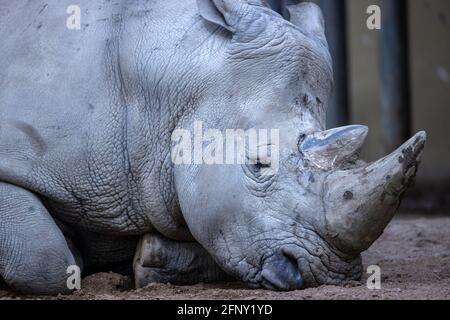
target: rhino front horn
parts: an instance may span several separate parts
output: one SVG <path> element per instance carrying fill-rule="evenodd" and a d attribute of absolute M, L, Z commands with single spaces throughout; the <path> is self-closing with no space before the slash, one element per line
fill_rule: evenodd
<path fill-rule="evenodd" d="M 339 170 L 332 173 L 327 177 L 324 192 L 324 200 L 327 235 L 332 243 L 341 251 L 351 254 L 355 254 L 365 251 L 381 234 L 394 215 L 399 206 L 403 194 L 415 176 L 426 140 L 426 132 L 420 132 L 391 154 L 380 160 L 364 167 L 350 170 Z"/>

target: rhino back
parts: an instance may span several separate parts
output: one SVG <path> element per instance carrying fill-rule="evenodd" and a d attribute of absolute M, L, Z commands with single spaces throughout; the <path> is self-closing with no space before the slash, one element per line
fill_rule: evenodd
<path fill-rule="evenodd" d="M 70 30 L 66 27 L 67 9 L 72 1 L 19 1 L 0 3 L 0 35 L 2 39 L 0 50 L 0 180 L 20 185 L 39 193 L 49 202 L 48 206 L 61 220 L 93 231 L 132 234 L 148 232 L 156 224 L 161 224 L 161 229 L 172 229 L 167 234 L 178 234 L 178 228 L 169 216 L 171 211 L 178 210 L 173 188 L 168 154 L 171 128 L 176 125 L 171 108 L 177 108 L 162 95 L 171 95 L 164 89 L 174 79 L 169 70 L 177 67 L 172 63 L 183 59 L 173 57 L 181 52 L 180 46 L 191 52 L 209 35 L 199 23 L 192 0 L 181 3 L 174 1 L 77 1 L 81 11 L 81 30 Z M 192 67 L 184 62 L 183 69 L 188 70 Z M 187 38 L 195 38 L 195 42 L 186 41 Z M 197 28 L 195 36 L 189 31 Z"/>

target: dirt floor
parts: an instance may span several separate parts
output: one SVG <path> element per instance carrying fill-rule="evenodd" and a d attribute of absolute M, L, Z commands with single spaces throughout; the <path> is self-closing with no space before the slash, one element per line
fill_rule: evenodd
<path fill-rule="evenodd" d="M 201 284 L 193 286 L 180 287 L 167 284 L 152 284 L 143 289 L 129 290 L 132 282 L 126 277 L 111 273 L 100 273 L 85 278 L 82 283 L 82 290 L 75 292 L 72 296 L 42 297 L 33 299 L 186 299 L 293 299 L 301 300 L 306 299 L 443 299 L 450 300 L 450 218 L 435 217 L 425 218 L 419 218 L 415 216 L 403 216 L 393 221 L 382 236 L 363 256 L 364 266 L 377 265 L 381 267 L 382 281 L 382 290 L 368 290 L 366 286 L 367 275 L 359 282 L 346 287 L 324 286 L 316 288 L 292 292 L 274 292 L 263 290 L 250 290 L 239 284 L 221 284 L 211 285 Z M 31 298 L 16 295 L 6 290 L 0 290 L 0 299 L 18 299 Z"/>

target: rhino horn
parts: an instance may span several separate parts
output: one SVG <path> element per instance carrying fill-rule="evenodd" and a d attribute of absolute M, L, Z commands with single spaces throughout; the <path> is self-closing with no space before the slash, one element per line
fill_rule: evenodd
<path fill-rule="evenodd" d="M 371 164 L 355 169 L 333 171 L 326 179 L 324 187 L 324 198 L 326 229 L 327 236 L 336 247 L 346 253 L 353 254 L 364 252 L 380 236 L 400 205 L 401 198 L 416 173 L 424 147 L 426 139 L 426 132 L 420 132 L 391 154 Z"/>
<path fill-rule="evenodd" d="M 357 160 L 360 152 L 368 133 L 368 128 L 365 126 L 353 125 L 314 133 L 306 136 L 300 144 L 300 151 L 306 163 L 323 170 L 329 170 L 342 167 Z"/>

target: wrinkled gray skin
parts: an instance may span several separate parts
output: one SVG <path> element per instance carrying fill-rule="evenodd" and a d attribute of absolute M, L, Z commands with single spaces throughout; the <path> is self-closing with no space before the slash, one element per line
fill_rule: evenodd
<path fill-rule="evenodd" d="M 368 129 L 356 126 L 324 131 L 325 113 L 332 88 L 332 70 L 320 10 L 312 3 L 289 7 L 289 22 L 257 0 L 156 0 L 76 1 L 82 10 L 82 29 L 74 32 L 66 28 L 66 8 L 74 2 L 65 0 L 33 1 L 0 1 L 0 209 L 0 276 L 13 288 L 24 293 L 47 294 L 66 292 L 67 266 L 77 263 L 89 270 L 106 269 L 131 261 L 141 238 L 134 262 L 136 285 L 141 286 L 153 281 L 184 283 L 224 280 L 228 277 L 222 270 L 254 287 L 288 290 L 323 284 L 340 284 L 361 278 L 361 253 L 380 235 L 399 205 L 399 199 L 414 175 L 425 140 L 425 133 L 420 133 L 391 155 L 369 166 L 356 159 Z M 177 128 L 191 129 L 194 121 L 203 121 L 204 128 L 280 128 L 280 170 L 276 175 L 262 178 L 259 165 L 174 166 L 171 161 L 171 134 Z"/>

